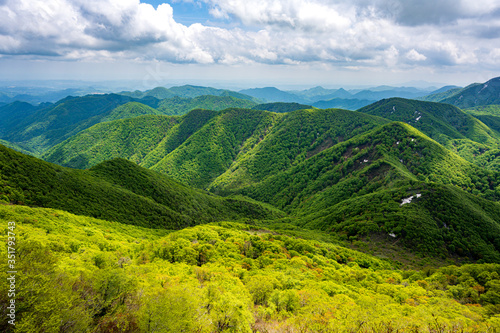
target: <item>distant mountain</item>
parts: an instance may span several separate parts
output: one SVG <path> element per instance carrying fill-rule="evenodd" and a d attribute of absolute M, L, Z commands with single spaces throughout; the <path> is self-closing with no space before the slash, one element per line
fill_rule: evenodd
<path fill-rule="evenodd" d="M 4 106 L 0 112 L 16 114 L 15 110 L 21 109 L 25 116 L 5 119 L 0 119 L 0 128 L 4 129 L 1 134 L 1 138 L 19 145 L 25 149 L 37 153 L 41 152 L 86 128 L 100 122 L 114 110 L 118 106 L 135 101 L 151 103 L 151 100 L 135 100 L 132 98 L 115 94 L 103 94 L 98 95 L 89 95 L 81 97 L 68 97 L 52 105 L 34 108 L 24 104 L 11 104 Z"/>
<path fill-rule="evenodd" d="M 428 101 L 433 102 L 440 102 L 449 97 L 462 90 L 462 87 L 448 86 L 451 89 L 444 89 L 447 87 L 444 87 L 441 89 L 433 92 L 429 95 L 421 97 L 415 98 L 418 100 Z"/>
<path fill-rule="evenodd" d="M 353 98 L 352 94 L 342 88 L 338 89 L 327 89 L 318 86 L 310 89 L 299 91 L 289 91 L 292 93 L 303 98 L 311 103 L 313 103 L 322 100 L 326 100 L 335 98 L 348 99 Z"/>
<path fill-rule="evenodd" d="M 28 151 L 39 154 L 77 133 L 98 123 L 113 120 L 134 117 L 141 115 L 182 115 L 194 109 L 200 108 L 214 110 L 220 110 L 233 107 L 249 108 L 257 104 L 249 99 L 241 99 L 226 95 L 226 91 L 220 91 L 221 96 L 205 95 L 192 98 L 188 97 L 184 98 L 177 96 L 160 100 L 148 94 L 142 94 L 140 99 L 123 95 L 111 94 L 90 95 L 81 97 L 68 97 L 54 104 L 42 104 L 36 107 L 28 103 L 16 102 L 0 107 L 0 138 L 13 143 Z M 160 97 L 159 91 L 163 89 L 157 88 L 155 96 Z"/>
<path fill-rule="evenodd" d="M 140 167 L 134 163 L 121 159 L 112 160 L 98 165 L 87 171 L 68 169 L 19 153 L 0 145 L 1 194 L 2 200 L 17 204 L 60 209 L 76 214 L 89 216 L 152 228 L 177 229 L 192 225 L 214 221 L 253 216 L 260 218 L 270 217 L 277 213 L 244 199 L 220 198 L 182 185 L 165 176 Z"/>
<path fill-rule="evenodd" d="M 101 90 L 90 87 L 73 88 L 61 89 L 23 86 L 16 86 L 10 87 L 0 87 L 0 102 L 9 103 L 18 101 L 21 102 L 25 102 L 36 105 L 42 103 L 49 102 L 53 103 L 68 96 L 82 96 L 94 93 L 100 93 Z"/>
<path fill-rule="evenodd" d="M 255 105 L 257 106 L 252 107 L 252 109 L 257 110 L 262 110 L 279 113 L 283 113 L 290 112 L 298 110 L 306 109 L 310 109 L 313 108 L 312 106 L 303 104 L 295 103 L 276 102 L 274 103 L 270 103 Z"/>
<path fill-rule="evenodd" d="M 292 93 L 286 92 L 278 89 L 274 87 L 267 87 L 263 88 L 257 88 L 241 90 L 240 93 L 252 96 L 259 99 L 263 100 L 267 102 L 276 102 L 299 103 L 306 103 L 305 99 Z"/>
<path fill-rule="evenodd" d="M 351 99 L 334 98 L 329 100 L 324 100 L 313 103 L 313 106 L 319 108 L 323 109 L 330 108 L 339 108 L 349 110 L 356 110 L 365 106 L 372 104 L 374 101 L 367 100 Z"/>
<path fill-rule="evenodd" d="M 354 99 L 365 100 L 370 100 L 375 101 L 383 99 L 396 97 L 412 99 L 423 96 L 428 94 L 428 92 L 416 89 L 417 88 L 401 88 L 383 89 L 384 87 L 372 88 L 369 90 L 363 90 L 352 95 Z"/>
<path fill-rule="evenodd" d="M 148 96 L 162 100 L 163 99 L 177 97 L 175 96 L 186 98 L 194 98 L 205 95 L 220 96 L 224 96 L 247 100 L 257 103 L 259 101 L 248 95 L 224 89 L 219 89 L 207 87 L 188 85 L 178 86 L 169 88 L 161 87 L 157 87 L 153 89 L 142 92 L 142 91 L 127 92 L 125 91 L 119 93 L 122 95 L 129 96 L 135 98 L 144 98 Z"/>

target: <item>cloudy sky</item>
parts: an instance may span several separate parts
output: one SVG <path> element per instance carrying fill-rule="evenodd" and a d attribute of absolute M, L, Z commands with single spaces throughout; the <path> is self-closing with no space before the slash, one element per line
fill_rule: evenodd
<path fill-rule="evenodd" d="M 327 86 L 373 84 L 395 84 L 418 80 L 443 83 L 465 84 L 485 81 L 500 74 L 500 1 L 496 0 L 187 0 L 156 1 L 140 0 L 0 0 L 0 79 L 21 79 L 142 80 L 146 86 L 176 80 L 197 80 L 237 82 L 242 85 L 310 85 L 321 84 Z"/>

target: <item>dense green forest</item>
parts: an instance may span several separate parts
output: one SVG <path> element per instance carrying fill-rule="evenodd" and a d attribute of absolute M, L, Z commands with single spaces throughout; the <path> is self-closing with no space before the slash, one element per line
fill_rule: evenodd
<path fill-rule="evenodd" d="M 263 332 L 364 332 L 500 332 L 500 112 L 493 98 L 498 82 L 492 80 L 484 84 L 440 90 L 426 99 L 451 98 L 459 93 L 463 102 L 472 101 L 471 93 L 482 96 L 465 110 L 450 104 L 395 98 L 384 99 L 355 111 L 313 108 L 304 104 L 279 102 L 264 104 L 250 96 L 226 90 L 189 86 L 76 97 L 36 106 L 22 102 L 0 105 L 0 231 L 6 245 L 0 249 L 6 259 L 15 245 L 16 273 L 16 326 L 0 321 L 1 332 Z M 350 94 L 346 91 L 318 88 L 286 94 L 291 98 Z M 0 284 L 0 311 L 6 319 L 10 284 Z M 0 278 L 7 280 L 9 269 L 4 260 Z M 359 96 L 388 93 L 384 91 L 358 91 Z M 284 93 L 268 88 L 250 93 Z M 416 94 L 409 88 L 400 93 Z"/>
<path fill-rule="evenodd" d="M 200 190 L 191 189 L 160 174 L 140 167 L 132 162 L 122 159 L 116 159 L 102 163 L 89 170 L 84 171 L 65 168 L 42 161 L 34 157 L 24 155 L 0 145 L 0 181 L 2 185 L 0 195 L 1 202 L 6 203 L 55 208 L 81 215 L 96 217 L 108 220 L 155 228 L 177 229 L 196 224 L 227 219 L 236 220 L 243 218 L 267 218 L 278 217 L 282 215 L 279 211 L 239 197 L 233 198 L 229 197 L 223 198 L 213 196 Z"/>
<path fill-rule="evenodd" d="M 500 264 L 479 264 L 415 270 L 399 270 L 397 262 L 374 257 L 310 237 L 302 238 L 251 225 L 224 222 L 170 232 L 160 229 L 148 229 L 69 214 L 63 211 L 19 206 L 0 206 L 3 235 L 8 233 L 7 221 L 17 221 L 15 229 L 18 259 L 16 327 L 1 322 L 3 332 L 313 332 L 484 332 L 500 330 Z M 8 291 L 5 283 L 0 286 L 1 309 L 5 318 Z M 0 272 L 5 281 L 7 268 Z M 0 251 L 6 257 L 6 248 L 2 247 Z"/>

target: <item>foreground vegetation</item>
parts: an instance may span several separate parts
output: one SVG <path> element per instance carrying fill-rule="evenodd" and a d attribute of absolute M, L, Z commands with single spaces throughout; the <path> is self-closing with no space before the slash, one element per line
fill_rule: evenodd
<path fill-rule="evenodd" d="M 0 206 L 1 237 L 7 238 L 7 221 L 16 221 L 17 271 L 16 312 L 16 329 L 2 321 L 2 332 L 306 332 L 484 332 L 500 330 L 500 264 L 480 264 L 402 271 L 392 262 L 312 239 L 300 239 L 244 224 L 222 223 L 194 227 L 174 232 L 156 229 L 148 229 L 69 214 L 63 211 L 19 206 Z M 7 285 L 2 283 L 0 293 L 1 312 L 5 319 L 7 299 Z M 7 269 L 1 269 L 1 278 L 5 280 Z M 6 256 L 6 247 L 1 247 L 1 255 Z"/>

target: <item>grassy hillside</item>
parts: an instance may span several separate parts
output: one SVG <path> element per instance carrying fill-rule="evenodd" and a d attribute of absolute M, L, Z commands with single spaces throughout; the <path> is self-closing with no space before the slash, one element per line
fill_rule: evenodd
<path fill-rule="evenodd" d="M 493 264 L 454 266 L 431 269 L 401 271 L 389 262 L 335 245 L 311 239 L 300 239 L 243 224 L 225 223 L 199 226 L 168 234 L 160 230 L 151 230 L 74 215 L 62 211 L 18 206 L 0 206 L 1 233 L 7 235 L 8 221 L 18 221 L 15 227 L 17 256 L 16 269 L 16 332 L 54 331 L 75 332 L 151 332 L 152 327 L 158 331 L 189 332 L 325 332 L 432 332 L 475 331 L 482 332 L 498 330 L 500 266 Z M 1 284 L 0 296 L 2 316 L 7 316 L 8 284 Z M 12 333 L 12 327 L 2 320 L 0 330 Z M 2 280 L 8 277 L 6 267 L 0 274 Z M 7 247 L 1 247 L 0 253 L 7 257 Z"/>
<path fill-rule="evenodd" d="M 175 97 L 163 100 L 158 104 L 158 109 L 162 114 L 169 115 L 183 115 L 194 109 L 205 109 L 218 111 L 229 108 L 250 108 L 257 104 L 254 102 L 249 100 L 237 98 L 230 96 L 221 96 L 203 95 L 192 98 L 186 97 Z"/>
<path fill-rule="evenodd" d="M 252 202 L 239 199 L 214 197 L 198 190 L 191 189 L 155 172 L 142 168 L 131 162 L 121 159 L 103 163 L 88 171 L 68 169 L 39 160 L 0 146 L 1 199 L 3 202 L 61 209 L 75 214 L 91 216 L 109 220 L 149 227 L 174 229 L 221 219 L 239 219 L 244 217 L 265 218 L 273 216 L 273 212 Z"/>

